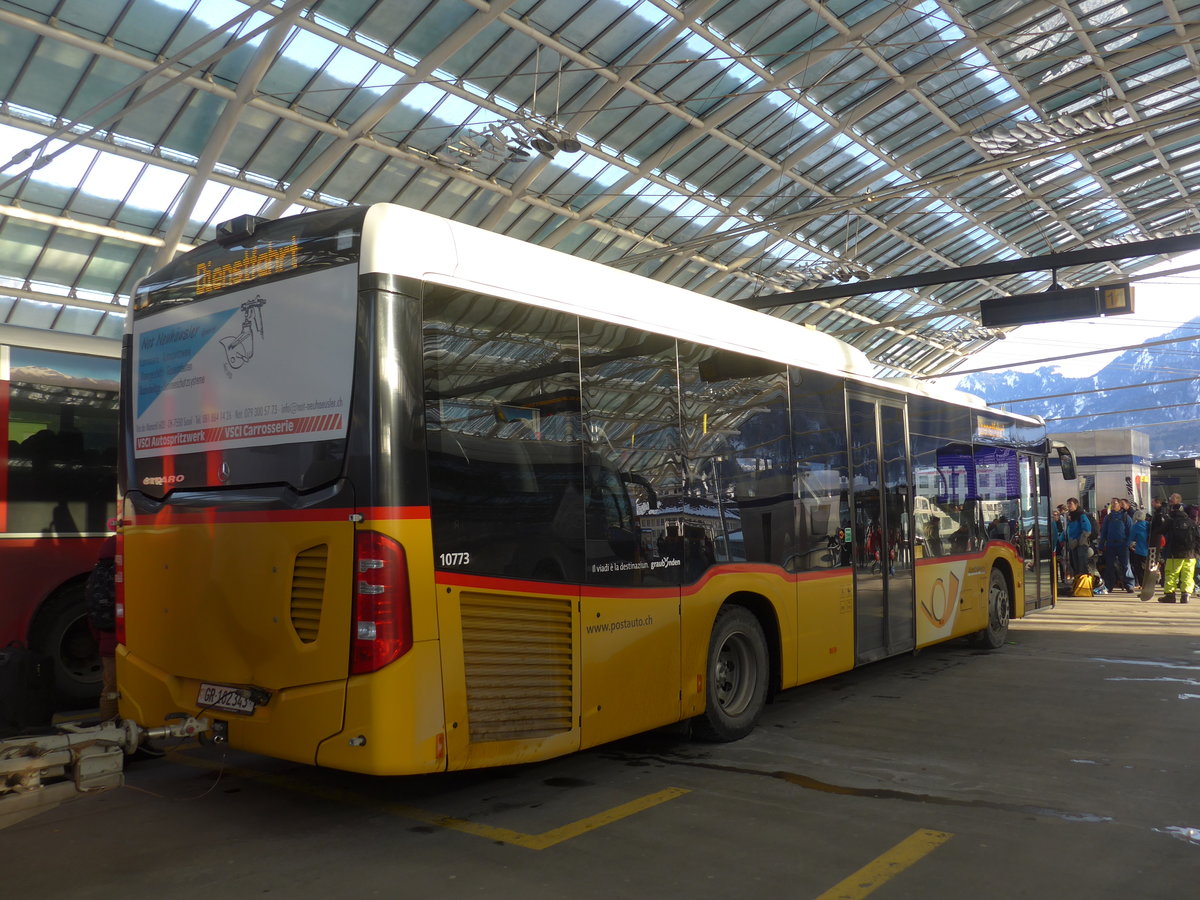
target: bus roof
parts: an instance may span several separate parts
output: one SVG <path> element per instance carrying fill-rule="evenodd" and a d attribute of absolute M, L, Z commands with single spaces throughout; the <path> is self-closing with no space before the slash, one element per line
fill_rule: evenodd
<path fill-rule="evenodd" d="M 871 361 L 858 349 L 826 333 L 721 300 L 425 212 L 391 204 L 375 204 L 368 209 L 363 226 L 361 272 L 398 275 L 513 299 L 609 322 L 636 327 L 802 367 L 840 373 L 862 382 L 886 385 L 901 392 L 932 397 L 966 406 L 990 409 L 981 397 L 908 378 L 876 378 Z M 1038 420 L 1004 411 L 1004 415 L 1030 423 Z"/>

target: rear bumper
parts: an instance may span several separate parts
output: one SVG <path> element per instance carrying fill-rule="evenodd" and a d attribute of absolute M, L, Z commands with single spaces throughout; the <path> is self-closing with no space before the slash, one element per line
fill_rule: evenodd
<path fill-rule="evenodd" d="M 211 710 L 205 714 L 209 719 L 227 722 L 229 745 L 234 748 L 307 764 L 316 764 L 319 743 L 340 727 L 343 720 L 346 682 L 338 681 L 286 689 L 273 693 L 269 704 L 259 707 L 251 717 Z M 119 646 L 117 652 L 117 677 L 120 715 L 144 727 L 163 725 L 168 714 L 180 712 L 195 716 L 199 711 L 197 696 L 200 680 L 172 676 L 130 653 L 126 647 Z"/>

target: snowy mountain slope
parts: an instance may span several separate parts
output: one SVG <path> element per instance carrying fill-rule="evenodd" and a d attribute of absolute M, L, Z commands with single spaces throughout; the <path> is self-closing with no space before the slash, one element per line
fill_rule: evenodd
<path fill-rule="evenodd" d="M 1200 317 L 1155 340 L 1179 338 L 1179 343 L 1127 350 L 1091 377 L 1067 378 L 1052 364 L 1030 373 L 1009 370 L 963 376 L 956 387 L 986 398 L 990 404 L 1045 417 L 1052 431 L 1071 432 L 1134 427 L 1149 434 L 1152 458 L 1159 459 L 1200 456 L 1200 336 Z M 1006 401 L 1019 398 L 1039 398 L 1011 404 Z"/>

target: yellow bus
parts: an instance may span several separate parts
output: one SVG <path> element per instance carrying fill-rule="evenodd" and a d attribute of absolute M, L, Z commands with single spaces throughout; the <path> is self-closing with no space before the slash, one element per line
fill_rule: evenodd
<path fill-rule="evenodd" d="M 148 727 L 179 711 L 211 718 L 217 737 L 240 749 L 333 768 L 379 774 L 423 773 L 542 760 L 684 719 L 713 740 L 744 737 L 776 691 L 956 637 L 999 648 L 1011 619 L 1054 599 L 1045 425 L 910 381 L 877 380 L 865 355 L 830 336 L 720 301 L 421 212 L 382 203 L 267 222 L 247 216 L 221 226 L 218 237 L 144 280 L 135 293 L 123 348 L 119 640 L 120 715 Z"/>

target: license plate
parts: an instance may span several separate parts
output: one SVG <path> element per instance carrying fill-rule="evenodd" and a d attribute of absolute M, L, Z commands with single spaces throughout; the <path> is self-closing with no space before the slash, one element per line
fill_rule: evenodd
<path fill-rule="evenodd" d="M 202 683 L 199 687 L 197 699 L 197 705 L 202 709 L 215 709 L 245 715 L 252 715 L 256 707 L 255 702 L 248 697 L 245 689 L 216 684 Z"/>

